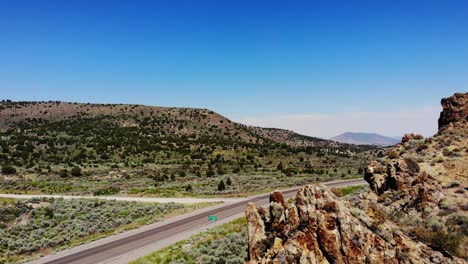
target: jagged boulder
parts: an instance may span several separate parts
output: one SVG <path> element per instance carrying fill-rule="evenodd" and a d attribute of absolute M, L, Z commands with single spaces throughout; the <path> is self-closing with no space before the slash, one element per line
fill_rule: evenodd
<path fill-rule="evenodd" d="M 246 216 L 248 223 L 249 249 L 248 247 L 249 252 L 249 256 L 256 258 L 266 249 L 267 242 L 267 238 L 265 234 L 265 224 L 261 216 L 254 203 L 248 203 L 246 211 Z"/>
<path fill-rule="evenodd" d="M 373 161 L 368 164 L 365 169 L 365 173 L 364 178 L 369 184 L 371 189 L 378 194 L 381 194 L 390 189 L 397 190 L 402 190 L 406 188 L 413 183 L 412 181 L 408 181 L 407 178 L 417 176 L 420 170 L 418 163 L 411 159 L 407 158 L 400 158 L 391 163 L 387 164 L 386 165 L 382 163 L 377 161 Z"/>
<path fill-rule="evenodd" d="M 464 124 L 468 123 L 468 93 L 457 93 L 453 96 L 446 98 L 442 98 L 441 102 L 443 110 L 440 115 L 439 122 L 438 120 L 439 131 L 450 127 L 457 126 L 457 124 Z"/>
<path fill-rule="evenodd" d="M 389 214 L 399 210 L 414 209 L 418 211 L 436 206 L 441 197 L 440 193 L 441 187 L 435 179 L 424 171 L 420 171 L 420 167 L 417 162 L 410 158 L 400 158 L 392 161 L 385 165 L 382 163 L 375 161 L 370 162 L 365 169 L 365 174 L 364 178 L 369 184 L 371 190 L 385 200 L 386 210 Z"/>
<path fill-rule="evenodd" d="M 369 183 L 370 187 L 374 192 L 379 193 L 383 193 L 387 188 L 387 179 L 388 177 L 387 170 L 386 166 L 381 163 L 376 161 L 372 161 L 366 166 L 365 171 L 364 179 Z"/>
<path fill-rule="evenodd" d="M 377 221 L 364 215 L 362 218 L 355 217 L 343 201 L 337 200 L 335 196 L 324 187 L 314 186 L 306 186 L 297 192 L 295 201 L 289 204 L 281 203 L 285 200 L 279 191 L 271 193 L 269 209 L 257 208 L 254 204 L 250 203 L 246 210 L 248 224 L 250 264 L 291 263 L 381 263 L 462 263 L 458 260 L 445 257 L 439 252 L 432 250 L 422 243 L 414 242 L 395 228 L 387 226 L 381 229 L 393 230 L 385 237 L 372 230 Z M 384 225 L 380 221 L 377 225 Z"/>

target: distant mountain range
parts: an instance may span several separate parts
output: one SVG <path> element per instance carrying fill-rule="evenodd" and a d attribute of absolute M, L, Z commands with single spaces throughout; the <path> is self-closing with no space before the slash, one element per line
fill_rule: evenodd
<path fill-rule="evenodd" d="M 381 135 L 374 133 L 362 133 L 346 132 L 335 137 L 331 138 L 331 140 L 342 143 L 352 144 L 359 145 L 369 145 L 388 146 L 395 145 L 401 141 L 396 137 L 390 137 Z"/>

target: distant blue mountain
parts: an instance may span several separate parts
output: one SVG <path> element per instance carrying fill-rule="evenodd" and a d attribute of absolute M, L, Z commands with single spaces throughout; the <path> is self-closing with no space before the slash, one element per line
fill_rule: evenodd
<path fill-rule="evenodd" d="M 394 145 L 402 141 L 394 137 L 389 137 L 381 135 L 374 133 L 362 133 L 346 132 L 342 134 L 330 139 L 337 142 L 359 145 L 368 145 L 389 146 Z"/>

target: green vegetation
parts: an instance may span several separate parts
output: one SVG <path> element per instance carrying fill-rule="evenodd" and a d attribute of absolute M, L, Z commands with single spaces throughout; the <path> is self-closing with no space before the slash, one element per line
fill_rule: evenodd
<path fill-rule="evenodd" d="M 165 196 L 180 192 L 184 195 L 210 195 L 214 193 L 233 194 L 233 189 L 242 190 L 241 182 L 231 177 L 232 188 L 223 175 L 279 175 L 291 178 L 327 179 L 356 177 L 368 158 L 377 154 L 375 147 L 340 144 L 275 129 L 254 128 L 235 123 L 206 109 L 171 108 L 150 107 L 137 105 L 105 105 L 52 102 L 20 102 L 2 101 L 0 115 L 0 162 L 3 171 L 0 177 L 0 189 L 5 192 L 26 193 L 32 192 L 45 193 L 94 194 L 106 189 L 117 188 L 122 192 L 139 195 Z M 284 140 L 274 140 L 278 134 L 284 135 Z M 220 181 L 224 181 L 225 188 L 217 188 Z M 262 189 L 275 188 L 267 183 Z M 194 189 L 184 188 L 190 184 Z M 23 114 L 17 115 L 20 109 Z"/>
<path fill-rule="evenodd" d="M 344 196 L 360 192 L 362 190 L 366 187 L 361 185 L 359 186 L 352 186 L 340 188 L 340 190 L 343 196 Z"/>
<path fill-rule="evenodd" d="M 404 225 L 410 234 L 436 249 L 449 252 L 449 253 L 462 258 L 466 258 L 467 254 L 463 249 L 463 244 L 468 234 L 468 217 L 462 213 L 453 213 L 444 219 L 437 217 L 431 217 L 424 219 L 417 217 L 412 218 L 408 217 L 403 218 L 399 223 L 404 223 Z"/>
<path fill-rule="evenodd" d="M 224 191 L 226 188 L 225 184 L 223 180 L 221 180 L 218 184 L 218 191 Z"/>
<path fill-rule="evenodd" d="M 111 195 L 116 194 L 120 192 L 120 188 L 116 187 L 110 187 L 106 188 L 100 189 L 96 191 L 95 190 L 93 194 L 96 196 L 109 195 Z"/>
<path fill-rule="evenodd" d="M 171 246 L 155 252 L 149 255 L 131 263 L 132 264 L 145 264 L 156 263 L 165 264 L 186 263 L 191 264 L 206 263 L 229 264 L 242 264 L 246 262 L 247 258 L 247 226 L 245 218 L 241 218 L 231 222 L 211 229 L 207 231 L 193 236 L 186 240 L 177 243 Z"/>
<path fill-rule="evenodd" d="M 365 187 L 366 186 L 360 185 L 358 186 L 352 186 L 340 188 L 332 188 L 331 190 L 336 196 L 341 197 L 361 192 Z"/>
<path fill-rule="evenodd" d="M 71 175 L 76 177 L 81 176 L 82 176 L 81 169 L 78 167 L 73 167 L 71 171 Z"/>
<path fill-rule="evenodd" d="M 11 263 L 19 261 L 33 254 L 58 249 L 85 242 L 91 239 L 95 239 L 101 236 L 109 235 L 116 231 L 132 228 L 158 221 L 167 215 L 183 209 L 184 205 L 176 204 L 165 204 L 143 203 L 87 199 L 77 200 L 49 199 L 35 199 L 14 201 L 9 199 L 0 199 L 0 263 L 6 262 Z"/>
<path fill-rule="evenodd" d="M 299 174 L 288 177 L 280 173 L 262 174 L 229 174 L 213 177 L 199 177 L 195 175 L 189 175 L 185 177 L 177 177 L 159 182 L 155 181 L 153 175 L 145 176 L 145 171 L 135 170 L 125 174 L 125 176 L 116 175 L 111 177 L 106 174 L 99 174 L 87 176 L 61 178 L 29 177 L 18 179 L 5 179 L 0 182 L 0 192 L 5 193 L 55 194 L 92 195 L 112 195 L 158 197 L 242 197 L 278 189 L 302 185 L 311 184 L 317 181 L 328 181 L 342 179 L 340 177 L 316 174 Z M 222 179 L 225 189 L 220 191 L 217 187 Z M 232 185 L 227 184 L 229 177 Z"/>
<path fill-rule="evenodd" d="M 1 172 L 4 174 L 11 175 L 9 174 L 14 174 L 16 173 L 16 169 L 13 167 L 9 165 L 6 165 L 2 166 L 2 168 Z"/>

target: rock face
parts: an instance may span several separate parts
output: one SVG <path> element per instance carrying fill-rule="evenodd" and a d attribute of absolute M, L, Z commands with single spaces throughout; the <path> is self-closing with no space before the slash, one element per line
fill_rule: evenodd
<path fill-rule="evenodd" d="M 400 158 L 385 165 L 375 161 L 369 163 L 365 169 L 365 174 L 364 178 L 369 184 L 372 191 L 379 195 L 386 193 L 387 207 L 387 211 L 394 212 L 397 210 L 404 210 L 410 207 L 419 210 L 426 208 L 435 206 L 435 202 L 439 200 L 434 197 L 442 187 L 435 181 L 435 179 L 425 172 L 420 172 L 420 168 L 417 162 L 409 158 Z"/>
<path fill-rule="evenodd" d="M 258 208 L 252 203 L 247 206 L 246 213 L 248 224 L 250 264 L 285 263 L 398 263 L 410 259 L 412 263 L 450 263 L 458 261 L 446 257 L 421 243 L 414 242 L 402 233 L 395 229 L 386 235 L 380 235 L 373 231 L 378 225 L 383 225 L 385 229 L 393 229 L 382 224 L 382 219 L 373 219 L 365 215 L 357 217 L 349 210 L 347 204 L 342 201 L 338 201 L 325 187 L 313 186 L 306 186 L 297 192 L 295 202 L 286 205 L 282 194 L 277 191 L 270 194 L 270 205 L 268 209 Z M 378 210 L 374 208 L 374 215 L 379 215 Z"/>
<path fill-rule="evenodd" d="M 441 102 L 443 110 L 440 115 L 438 123 L 439 129 L 443 129 L 451 125 L 453 126 L 457 123 L 468 123 L 468 93 L 456 93 L 454 96 L 442 99 Z"/>
<path fill-rule="evenodd" d="M 364 178 L 370 185 L 371 189 L 378 194 L 381 194 L 387 190 L 391 189 L 396 190 L 402 190 L 406 188 L 408 184 L 413 186 L 413 181 L 407 181 L 408 176 L 416 180 L 416 177 L 419 173 L 420 169 L 418 163 L 413 160 L 409 158 L 400 158 L 392 163 L 385 165 L 375 161 L 370 162 L 366 168 Z"/>

